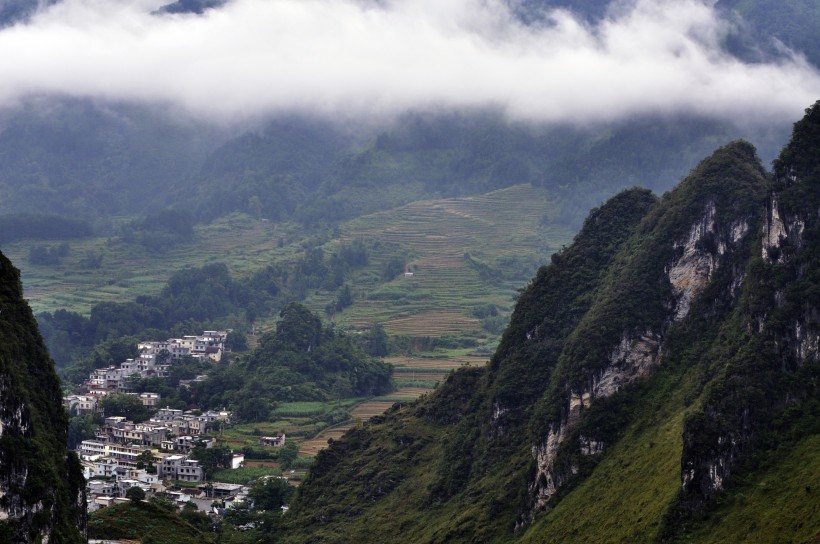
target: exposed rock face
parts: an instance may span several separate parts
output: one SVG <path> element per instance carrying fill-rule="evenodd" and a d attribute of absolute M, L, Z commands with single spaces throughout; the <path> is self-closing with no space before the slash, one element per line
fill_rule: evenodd
<path fill-rule="evenodd" d="M 803 245 L 803 235 L 806 228 L 806 221 L 797 214 L 784 213 L 780 204 L 780 193 L 773 191 L 766 202 L 765 217 L 762 232 L 762 257 L 767 264 L 783 264 L 788 262 Z M 820 318 L 816 309 L 804 308 L 803 315 L 791 322 L 787 331 L 773 340 L 786 359 L 787 366 L 798 367 L 803 365 L 806 361 L 817 360 L 820 355 Z M 800 181 L 793 171 L 789 171 L 782 180 L 787 187 L 796 185 Z M 774 300 L 777 307 L 783 307 L 786 303 L 786 293 L 782 290 L 776 290 Z M 761 318 L 760 332 L 765 331 L 765 319 Z M 798 277 L 803 275 L 803 268 L 797 268 Z"/>
<path fill-rule="evenodd" d="M 748 220 L 741 218 L 734 221 L 727 229 L 727 234 L 720 232 L 716 220 L 717 209 L 714 202 L 710 201 L 701 220 L 692 225 L 686 240 L 675 242 L 674 247 L 683 253 L 669 268 L 667 275 L 677 302 L 674 317 L 674 321 L 680 321 L 688 315 L 693 300 L 705 288 L 719 264 L 721 256 L 738 244 L 749 231 Z M 738 289 L 743 278 L 741 273 L 731 287 L 732 292 Z"/>
<path fill-rule="evenodd" d="M 692 301 L 703 289 L 708 282 L 717 265 L 717 259 L 724 251 L 723 246 L 718 246 L 716 255 L 704 250 L 701 243 L 707 236 L 713 238 L 717 236 L 715 219 L 716 211 L 714 202 L 709 202 L 705 214 L 702 219 L 693 225 L 686 240 L 682 242 L 676 240 L 674 247 L 683 251 L 681 257 L 675 261 L 668 272 L 668 277 L 677 301 L 674 319 L 678 322 L 688 315 Z"/>
<path fill-rule="evenodd" d="M 84 482 L 76 456 L 67 452 L 67 421 L 61 402 L 61 389 L 51 360 L 46 351 L 30 309 L 23 299 L 18 270 L 0 253 L 0 542 L 52 542 L 67 543 L 84 542 L 86 528 Z"/>
<path fill-rule="evenodd" d="M 762 235 L 762 258 L 768 263 L 783 263 L 787 258 L 781 249 L 785 242 L 790 242 L 793 247 L 799 248 L 802 242 L 802 237 L 806 222 L 797 217 L 783 217 L 779 206 L 777 193 L 772 192 L 767 202 Z"/>
<path fill-rule="evenodd" d="M 815 295 L 817 273 L 816 269 L 818 216 L 818 132 L 820 107 L 819 103 L 807 111 L 807 117 L 796 124 L 792 140 L 775 163 L 775 183 L 766 196 L 762 207 L 761 252 L 756 259 L 759 266 L 747 268 L 754 278 L 746 288 L 750 298 L 746 308 L 746 343 L 757 347 L 756 353 L 749 353 L 726 367 L 725 381 L 733 386 L 715 390 L 704 399 L 703 409 L 687 417 L 683 437 L 680 511 L 683 518 L 701 511 L 726 484 L 727 479 L 737 468 L 738 460 L 755 447 L 755 439 L 760 428 L 771 423 L 771 413 L 816 395 L 815 379 L 794 379 L 806 362 L 818 360 L 820 348 L 820 303 Z M 751 394 L 744 397 L 742 391 L 761 391 L 778 383 L 778 392 L 764 399 Z M 768 289 L 755 289 L 762 284 Z"/>
<path fill-rule="evenodd" d="M 594 372 L 582 388 L 569 388 L 561 418 L 550 425 L 546 438 L 531 448 L 536 462 L 536 477 L 529 487 L 535 498 L 535 510 L 544 508 L 563 483 L 579 469 L 573 463 L 556 467 L 556 460 L 562 447 L 580 419 L 583 409 L 588 407 L 597 399 L 610 397 L 626 386 L 648 375 L 660 363 L 665 329 L 671 324 L 683 321 L 689 315 L 693 303 L 709 284 L 725 255 L 738 249 L 749 231 L 748 217 L 734 217 L 732 222 L 721 225 L 718 220 L 718 209 L 715 200 L 709 200 L 704 207 L 703 215 L 691 224 L 683 237 L 676 239 L 672 245 L 676 258 L 663 270 L 672 292 L 668 315 L 641 332 L 623 331 L 620 340 L 611 350 L 606 365 Z M 595 455 L 604 451 L 606 444 L 592 437 L 582 436 L 569 445 L 585 456 Z M 732 298 L 742 285 L 743 271 L 737 270 L 727 288 Z M 723 466 L 728 466 L 731 460 L 715 461 L 715 478 L 722 479 Z"/>
<path fill-rule="evenodd" d="M 556 471 L 554 464 L 560 445 L 564 442 L 567 432 L 567 422 L 565 421 L 561 424 L 552 424 L 546 438 L 540 445 L 533 446 L 532 452 L 537 464 L 537 472 L 534 484 L 529 488 L 536 496 L 536 509 L 542 509 L 563 483 L 566 478 L 563 471 Z M 574 467 L 569 467 L 571 473 Z"/>
<path fill-rule="evenodd" d="M 658 362 L 661 340 L 660 335 L 648 331 L 633 338 L 624 334 L 620 342 L 613 350 L 606 367 L 592 378 L 583 389 L 570 391 L 567 400 L 567 408 L 561 420 L 551 425 L 545 440 L 532 448 L 537 470 L 535 479 L 529 488 L 535 497 L 535 509 L 542 509 L 567 479 L 577 472 L 578 467 L 571 464 L 567 466 L 557 467 L 555 463 L 559 449 L 579 420 L 584 409 L 589 407 L 594 399 L 611 396 L 621 388 L 648 374 Z M 578 445 L 581 455 L 593 455 L 603 452 L 606 444 L 589 437 L 580 437 Z"/>
<path fill-rule="evenodd" d="M 594 398 L 610 396 L 626 385 L 641 377 L 646 376 L 658 362 L 661 339 L 660 335 L 651 331 L 646 332 L 635 337 L 622 336 L 621 341 L 611 354 L 608 366 L 593 381 L 590 395 Z"/>
<path fill-rule="evenodd" d="M 820 356 L 820 334 L 817 330 L 817 324 L 820 320 L 817 315 L 812 316 L 808 316 L 802 321 L 796 321 L 792 324 L 793 336 L 794 341 L 792 346 L 793 354 L 798 366 L 801 366 L 808 361 L 816 361 Z"/>

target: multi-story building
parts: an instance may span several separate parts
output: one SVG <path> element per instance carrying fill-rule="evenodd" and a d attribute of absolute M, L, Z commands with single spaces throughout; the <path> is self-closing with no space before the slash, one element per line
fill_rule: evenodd
<path fill-rule="evenodd" d="M 63 404 L 68 409 L 70 414 L 75 414 L 79 415 L 86 414 L 92 414 L 96 412 L 97 407 L 98 397 L 93 395 L 70 395 L 63 398 Z"/>
<path fill-rule="evenodd" d="M 165 479 L 186 481 L 191 482 L 200 482 L 205 481 L 205 475 L 204 468 L 200 465 L 198 461 L 189 459 L 184 455 L 169 455 L 164 458 L 160 466 L 159 474 L 161 478 Z"/>
<path fill-rule="evenodd" d="M 157 393 L 144 392 L 139 395 L 140 400 L 144 406 L 150 408 L 156 408 L 158 404 L 161 396 Z"/>
<path fill-rule="evenodd" d="M 106 443 L 98 440 L 85 440 L 81 442 L 79 450 L 82 457 L 87 458 L 94 456 L 105 456 L 106 452 Z"/>

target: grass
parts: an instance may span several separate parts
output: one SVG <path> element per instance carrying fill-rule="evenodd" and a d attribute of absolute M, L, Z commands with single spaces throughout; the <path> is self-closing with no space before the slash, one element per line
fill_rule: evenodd
<path fill-rule="evenodd" d="M 674 501 L 680 488 L 680 462 L 683 445 L 682 436 L 684 417 L 693 406 L 687 407 L 685 401 L 686 393 L 695 385 L 695 378 L 677 367 L 660 370 L 640 387 L 646 394 L 633 393 L 633 397 L 641 396 L 630 409 L 633 414 L 631 423 L 594 468 L 591 474 L 565 496 L 553 509 L 539 516 L 521 541 L 525 543 L 579 542 L 598 543 L 621 542 L 652 542 L 658 540 L 666 511 Z"/>
<path fill-rule="evenodd" d="M 331 417 L 337 417 L 340 410 L 351 412 L 350 422 L 356 417 L 364 399 L 354 398 L 330 402 L 290 402 L 280 404 L 275 413 L 278 419 L 274 421 L 260 422 L 231 426 L 222 432 L 220 439 L 236 450 L 249 446 L 257 450 L 269 451 L 274 457 L 278 452 L 278 448 L 258 446 L 259 436 L 270 436 L 283 431 L 286 435 L 286 440 L 300 444 L 300 451 L 304 455 L 312 456 L 326 445 L 327 438 L 315 438 L 319 435 L 330 432 L 329 436 L 339 436 L 349 428 L 348 421 L 341 425 L 333 425 Z M 343 429 L 340 431 L 333 431 L 333 429 Z M 388 408 L 389 404 L 381 410 Z M 322 446 L 317 448 L 316 444 Z"/>
<path fill-rule="evenodd" d="M 718 507 L 678 539 L 683 543 L 716 544 L 724 542 L 774 544 L 779 544 L 820 542 L 820 473 L 816 469 L 820 464 L 820 436 L 814 435 L 803 439 L 794 447 L 775 452 L 768 463 L 747 475 L 726 494 L 720 497 Z"/>
<path fill-rule="evenodd" d="M 90 514 L 88 523 L 89 539 L 126 539 L 159 544 L 205 544 L 213 541 L 210 536 L 198 530 L 174 513 L 165 510 L 147 502 L 129 503 L 113 505 Z"/>
<path fill-rule="evenodd" d="M 243 467 L 236 469 L 224 469 L 215 471 L 209 481 L 246 485 L 252 480 L 265 476 L 279 476 L 283 473 L 279 468 L 268 466 L 257 466 L 253 467 Z"/>
<path fill-rule="evenodd" d="M 246 275 L 269 264 L 272 260 L 289 259 L 299 250 L 298 243 L 302 239 L 297 226 L 290 224 L 277 224 L 254 220 L 243 214 L 235 214 L 218 219 L 213 224 L 196 226 L 195 242 L 160 252 L 152 252 L 138 245 L 126 244 L 115 238 L 92 238 L 70 241 L 71 254 L 58 266 L 41 266 L 28 264 L 28 252 L 33 242 L 27 241 L 3 245 L 2 250 L 21 270 L 25 295 L 35 313 L 64 308 L 87 315 L 92 307 L 99 302 L 131 300 L 137 296 L 158 294 L 172 272 L 188 266 L 200 266 L 212 262 L 227 262 L 233 274 Z M 83 269 L 81 262 L 88 252 L 103 253 L 102 266 L 98 269 Z M 293 241 L 280 248 L 276 242 L 280 239 Z"/>
<path fill-rule="evenodd" d="M 350 398 L 332 402 L 310 402 L 306 401 L 281 403 L 273 412 L 275 416 L 282 417 L 314 417 L 322 415 L 339 408 L 349 408 L 355 405 L 363 399 Z"/>
<path fill-rule="evenodd" d="M 477 196 L 415 202 L 384 212 L 363 216 L 338 227 L 336 236 L 324 245 L 326 255 L 343 243 L 359 238 L 368 240 L 371 250 L 369 265 L 355 271 L 349 283 L 354 293 L 354 304 L 333 318 L 338 327 L 360 331 L 380 322 L 390 334 L 421 340 L 407 343 L 414 355 L 427 354 L 435 358 L 407 359 L 396 365 L 396 385 L 430 391 L 455 367 L 485 363 L 498 340 L 498 334 L 487 332 L 473 312 L 490 304 L 505 318 L 512 310 L 517 292 L 552 252 L 569 241 L 573 232 L 566 227 L 542 225 L 542 219 L 554 216 L 558 210 L 543 188 L 520 185 Z M 271 263 L 293 261 L 302 252 L 301 243 L 309 236 L 296 225 L 258 221 L 238 212 L 196 229 L 196 243 L 157 253 L 113 239 L 95 238 L 70 242 L 71 254 L 59 267 L 28 266 L 27 255 L 31 243 L 10 244 L 2 248 L 22 270 L 25 294 L 36 313 L 64 308 L 86 314 L 98 302 L 132 300 L 135 296 L 158 293 L 171 273 L 186 266 L 201 266 L 210 262 L 227 262 L 232 275 L 246 275 Z M 259 436 L 284 431 L 290 440 L 305 441 L 329 426 L 321 418 L 334 408 L 352 409 L 361 399 L 343 403 L 284 403 L 274 412 L 278 421 L 233 427 L 221 437 L 233 447 L 256 446 Z M 415 273 L 412 277 L 399 276 L 386 282 L 381 274 L 387 262 L 400 255 Z M 319 290 L 311 293 L 305 303 L 313 310 L 320 313 L 336 294 Z M 103 253 L 103 264 L 98 270 L 81 269 L 80 262 L 88 252 Z M 390 395 L 390 403 L 418 397 L 419 392 Z M 444 340 L 446 346 L 429 353 L 429 338 Z M 260 329 L 271 329 L 273 322 L 264 322 Z M 401 195 L 394 195 L 397 205 L 403 202 Z M 468 355 L 480 349 L 485 355 Z"/>
<path fill-rule="evenodd" d="M 391 334 L 424 337 L 436 337 L 457 334 L 483 340 L 480 320 L 471 315 L 474 309 L 494 303 L 505 315 L 511 311 L 517 289 L 529 280 L 539 263 L 545 263 L 551 252 L 565 244 L 571 236 L 569 229 L 554 226 L 545 228 L 540 221 L 556 211 L 543 189 L 520 185 L 479 196 L 415 202 L 393 210 L 364 216 L 349 222 L 341 227 L 340 240 L 375 239 L 383 250 L 372 252 L 369 267 L 358 272 L 352 284 L 358 296 L 354 305 L 335 318 L 342 326 L 365 329 L 375 323 L 382 323 Z M 403 256 L 414 274 L 411 278 L 401 275 L 385 283 L 381 275 L 385 263 L 393 256 Z M 483 263 L 498 274 L 493 277 L 484 277 L 464 256 L 469 253 L 472 260 Z"/>

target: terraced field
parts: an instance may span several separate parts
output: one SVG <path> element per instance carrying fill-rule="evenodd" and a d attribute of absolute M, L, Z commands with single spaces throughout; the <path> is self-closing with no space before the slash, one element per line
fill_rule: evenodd
<path fill-rule="evenodd" d="M 313 438 L 306 439 L 300 443 L 299 455 L 312 457 L 326 447 L 329 439 L 337 440 L 353 426 L 383 413 L 395 403 L 412 401 L 432 391 L 437 383 L 442 382 L 452 370 L 466 366 L 484 366 L 488 357 L 473 355 L 457 355 L 450 357 L 412 357 L 404 356 L 386 357 L 385 361 L 394 365 L 394 379 L 398 387 L 397 391 L 359 404 L 351 410 L 352 421 L 326 429 Z"/>
<path fill-rule="evenodd" d="M 369 270 L 361 274 L 357 286 L 360 295 L 353 306 L 336 318 L 343 324 L 356 328 L 365 328 L 381 322 L 391 334 L 430 337 L 464 334 L 480 335 L 481 322 L 471 314 L 475 308 L 491 303 L 506 313 L 510 311 L 515 293 L 532 275 L 539 262 L 545 262 L 549 254 L 570 239 L 570 231 L 560 227 L 543 227 L 542 220 L 557 211 L 543 190 L 525 184 L 474 197 L 416 202 L 397 209 L 360 218 L 344 226 L 341 239 L 376 239 L 391 250 L 389 255 L 403 254 L 412 276 L 403 274 L 386 283 L 372 281 L 384 266 L 389 252 L 372 254 Z M 524 270 L 517 276 L 513 273 L 519 268 Z"/>
<path fill-rule="evenodd" d="M 394 365 L 394 379 L 400 388 L 405 389 L 407 384 L 425 384 L 424 391 L 428 392 L 438 383 L 442 382 L 452 370 L 465 366 L 482 366 L 486 364 L 487 357 L 472 355 L 457 356 L 444 358 L 404 357 L 389 357 L 384 360 Z"/>
<path fill-rule="evenodd" d="M 401 388 L 397 391 L 384 397 L 379 397 L 359 404 L 351 411 L 352 421 L 326 429 L 315 437 L 301 442 L 299 452 L 299 456 L 313 456 L 326 447 L 329 439 L 337 440 L 348 430 L 354 426 L 375 416 L 382 414 L 396 402 L 413 400 L 430 391 L 429 389 L 408 387 L 410 388 Z"/>
<path fill-rule="evenodd" d="M 350 423 L 324 430 L 318 437 L 308 438 L 318 430 L 307 413 L 280 413 L 281 421 L 235 428 L 226 439 L 233 447 L 255 444 L 259 432 L 284 430 L 290 439 L 301 440 L 300 455 L 313 455 L 326 445 L 328 438 L 336 438 L 357 422 L 381 413 L 395 402 L 410 400 L 430 391 L 456 367 L 486 364 L 487 355 L 470 354 L 472 349 L 490 353 L 500 331 L 489 326 L 479 310 L 491 307 L 502 322 L 512 309 L 518 289 L 524 286 L 550 254 L 571 240 L 572 230 L 549 222 L 559 211 L 543 189 L 520 185 L 477 196 L 415 202 L 386 212 L 363 216 L 339 227 L 336 237 L 323 246 L 327 253 L 342 243 L 364 238 L 371 249 L 368 266 L 356 270 L 349 283 L 355 303 L 332 318 L 341 328 L 365 330 L 380 322 L 391 335 L 410 339 L 408 356 L 387 358 L 395 367 L 395 380 L 400 389 L 395 393 L 354 406 Z M 27 266 L 28 243 L 11 244 L 2 248 L 22 269 L 25 293 L 35 312 L 65 308 L 86 313 L 97 302 L 131 300 L 138 295 L 157 293 L 173 271 L 210 262 L 227 262 L 233 274 L 245 274 L 274 262 L 294 259 L 299 255 L 304 234 L 295 225 L 280 225 L 237 214 L 196 229 L 197 244 L 157 253 L 125 245 L 115 239 L 91 239 L 71 242 L 71 254 L 60 267 Z M 457 339 L 458 353 L 439 348 L 424 355 L 412 346 L 443 337 Z M 319 314 L 334 300 L 335 293 L 317 290 L 304 302 Z M 102 268 L 84 271 L 78 263 L 88 251 L 104 254 Z M 383 276 L 387 263 L 398 258 L 410 273 L 391 278 Z M 261 328 L 268 331 L 274 324 L 269 322 Z"/>
<path fill-rule="evenodd" d="M 195 227 L 196 242 L 161 252 L 151 252 L 138 245 L 123 243 L 116 238 L 95 238 L 69 241 L 71 254 L 58 266 L 41 266 L 28 264 L 28 253 L 32 243 L 27 241 L 3 245 L 2 250 L 21 271 L 25 296 L 35 313 L 63 308 L 87 314 L 92 306 L 100 302 L 133 300 L 138 295 L 157 294 L 172 273 L 187 266 L 201 266 L 210 262 L 225 262 L 234 274 L 245 274 L 263 267 L 272 261 L 291 258 L 299 248 L 286 244 L 279 248 L 278 240 L 296 240 L 299 236 L 295 226 L 254 220 L 240 214 L 222 218 L 213 224 Z M 102 266 L 97 269 L 84 269 L 81 262 L 89 252 L 103 255 Z"/>

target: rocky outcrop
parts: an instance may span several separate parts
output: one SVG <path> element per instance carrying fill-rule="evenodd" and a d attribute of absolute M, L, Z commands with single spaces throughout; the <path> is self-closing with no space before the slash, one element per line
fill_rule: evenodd
<path fill-rule="evenodd" d="M 626 385 L 648 374 L 658 362 L 661 339 L 660 335 L 649 330 L 642 334 L 630 337 L 625 334 L 610 356 L 609 365 L 601 372 L 594 377 L 590 390 L 590 397 L 595 398 L 610 396 Z"/>
<path fill-rule="evenodd" d="M 606 443 L 593 436 L 581 436 L 567 442 L 585 409 L 598 399 L 610 397 L 626 386 L 650 374 L 660 363 L 663 350 L 663 338 L 666 328 L 687 318 L 695 301 L 708 286 L 727 255 L 735 251 L 743 244 L 750 229 L 749 217 L 741 216 L 720 224 L 717 202 L 713 199 L 706 202 L 701 216 L 687 226 L 686 235 L 673 239 L 672 248 L 675 257 L 662 271 L 669 285 L 670 297 L 666 315 L 657 317 L 657 321 L 644 329 L 622 331 L 620 339 L 611 349 L 604 365 L 597 368 L 581 387 L 564 386 L 567 391 L 559 420 L 550 423 L 546 436 L 531 448 L 536 464 L 536 472 L 529 489 L 535 499 L 535 510 L 544 508 L 564 482 L 579 470 L 573 462 L 557 463 L 563 447 L 575 448 L 582 457 L 603 453 Z M 732 300 L 741 288 L 744 275 L 742 269 L 732 269 L 732 278 L 726 288 Z M 719 479 L 722 466 L 731 464 L 728 459 L 723 464 L 716 462 L 713 472 Z"/>
<path fill-rule="evenodd" d="M 680 321 L 688 315 L 693 301 L 704 289 L 719 265 L 721 256 L 738 245 L 750 230 L 747 218 L 737 218 L 722 232 L 716 221 L 717 209 L 714 201 L 709 201 L 702 219 L 693 224 L 685 240 L 676 241 L 674 247 L 682 254 L 668 267 L 667 274 L 676 301 L 674 321 Z M 732 295 L 738 289 L 743 277 L 742 271 L 738 271 L 730 289 Z"/>
<path fill-rule="evenodd" d="M 535 509 L 539 510 L 544 508 L 550 499 L 564 482 L 578 468 L 571 466 L 556 470 L 555 462 L 561 445 L 564 441 L 567 435 L 568 422 L 565 420 L 559 423 L 552 424 L 545 439 L 541 444 L 533 446 L 532 453 L 536 461 L 537 471 L 534 483 L 529 487 L 535 498 Z"/>
<path fill-rule="evenodd" d="M 772 192 L 766 204 L 766 212 L 764 218 L 762 237 L 762 257 L 766 263 L 782 263 L 786 261 L 788 255 L 783 251 L 783 247 L 787 242 L 795 249 L 800 247 L 802 243 L 802 236 L 805 229 L 805 222 L 798 217 L 784 216 L 781 212 L 778 200 L 778 193 Z"/>
<path fill-rule="evenodd" d="M 85 541 L 86 521 L 84 482 L 77 457 L 67 451 L 67 419 L 61 403 L 61 389 L 51 360 L 44 346 L 30 309 L 23 299 L 18 272 L 0 252 L 0 542 L 80 543 Z"/>
<path fill-rule="evenodd" d="M 582 389 L 570 391 L 566 399 L 566 409 L 562 411 L 560 420 L 551 424 L 545 439 L 532 447 L 532 453 L 536 463 L 536 475 L 529 489 L 535 499 L 535 510 L 543 509 L 552 497 L 565 482 L 578 471 L 578 466 L 572 463 L 557 467 L 556 462 L 560 450 L 582 416 L 583 410 L 589 407 L 594 399 L 609 397 L 628 384 L 648 374 L 658 362 L 661 339 L 660 335 L 647 330 L 645 333 L 631 337 L 624 334 L 619 344 L 613 349 L 606 367 L 595 375 Z M 587 456 L 603 453 L 606 443 L 591 437 L 580 436 L 577 443 L 579 454 Z"/>

